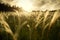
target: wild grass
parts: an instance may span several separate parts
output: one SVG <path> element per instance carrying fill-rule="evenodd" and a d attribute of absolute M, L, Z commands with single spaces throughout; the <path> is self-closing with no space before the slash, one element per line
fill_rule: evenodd
<path fill-rule="evenodd" d="M 57 35 L 58 38 L 56 38 L 56 40 L 59 40 L 59 35 L 60 35 L 59 32 L 58 28 L 60 28 L 60 10 L 56 10 L 56 11 L 33 11 L 29 13 L 29 12 L 20 12 L 20 11 L 16 11 L 16 12 L 0 12 L 0 24 L 1 24 L 1 27 L 6 28 L 4 29 L 7 33 L 10 33 L 13 36 L 13 40 L 54 40 L 54 39 L 56 36 L 54 37 L 54 35 Z M 51 34 L 54 34 L 54 35 Z M 53 30 L 51 31 L 51 30 Z M 58 31 L 57 30 L 58 30 Z M 57 33 L 58 33 L 58 34 Z M 58 34 L 59 34 L 59 35 Z M 9 38 L 8 39 L 9 39 Z"/>

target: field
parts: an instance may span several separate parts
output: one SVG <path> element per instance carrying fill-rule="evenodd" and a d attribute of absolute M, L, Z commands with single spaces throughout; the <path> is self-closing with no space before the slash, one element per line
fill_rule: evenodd
<path fill-rule="evenodd" d="M 11 12 L 12 11 L 8 12 L 2 12 L 1 10 L 0 15 L 0 39 L 3 40 L 60 40 L 60 10 L 56 10 L 50 11 L 46 10 L 48 11 L 39 11 L 25 12 L 21 11 Z"/>

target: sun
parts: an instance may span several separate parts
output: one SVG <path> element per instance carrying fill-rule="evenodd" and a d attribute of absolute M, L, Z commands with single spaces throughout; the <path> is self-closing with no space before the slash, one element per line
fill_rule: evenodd
<path fill-rule="evenodd" d="M 28 12 L 32 11 L 33 7 L 32 2 L 29 0 L 18 0 L 16 3 L 16 4 L 18 7 L 22 7 L 22 9 Z"/>

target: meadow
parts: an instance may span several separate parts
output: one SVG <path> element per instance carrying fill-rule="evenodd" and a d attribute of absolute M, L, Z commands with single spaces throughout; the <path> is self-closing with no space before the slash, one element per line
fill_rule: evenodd
<path fill-rule="evenodd" d="M 17 11 L 12 11 L 8 12 L 10 11 L 4 12 L 0 11 L 0 39 L 3 40 L 60 40 L 60 10 L 55 10 L 49 11 L 50 10 L 43 11 L 39 11 L 41 10 L 35 11 L 35 10 L 31 12 L 19 11 L 21 10 Z"/>

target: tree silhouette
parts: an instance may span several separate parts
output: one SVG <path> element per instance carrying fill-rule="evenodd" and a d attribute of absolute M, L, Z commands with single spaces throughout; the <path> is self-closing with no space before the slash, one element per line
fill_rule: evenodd
<path fill-rule="evenodd" d="M 7 12 L 16 10 L 20 9 L 18 7 L 14 6 L 11 7 L 10 5 L 6 4 L 4 4 L 0 3 L 0 11 L 6 11 L 4 12 L 8 11 Z"/>

